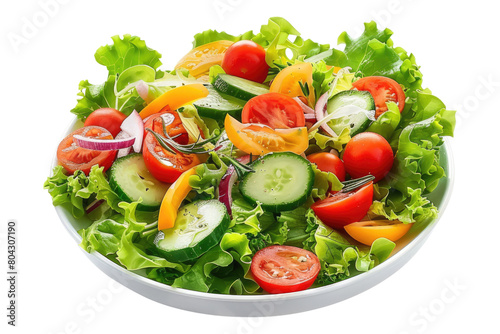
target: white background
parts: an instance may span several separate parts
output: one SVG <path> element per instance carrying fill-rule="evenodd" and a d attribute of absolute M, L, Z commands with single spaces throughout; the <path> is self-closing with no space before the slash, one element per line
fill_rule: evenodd
<path fill-rule="evenodd" d="M 43 4 L 50 0 L 1 1 L 0 9 L 1 35 L 0 116 L 1 155 L 0 216 L 2 241 L 0 267 L 6 268 L 5 225 L 9 219 L 17 219 L 19 230 L 19 271 L 18 328 L 6 326 L 6 286 L 3 272 L 0 287 L 0 332 L 17 333 L 138 333 L 184 331 L 190 333 L 266 333 L 313 332 L 320 329 L 333 333 L 359 332 L 382 333 L 491 333 L 498 329 L 500 290 L 498 284 L 498 243 L 500 232 L 498 214 L 498 142 L 500 73 L 498 65 L 500 51 L 498 17 L 492 1 L 389 1 L 259 1 L 225 0 L 185 1 L 59 1 L 51 10 L 51 15 L 44 23 Z M 190 49 L 193 35 L 206 29 L 217 29 L 236 34 L 252 29 L 256 30 L 272 16 L 284 16 L 307 38 L 334 45 L 339 34 L 345 30 L 356 36 L 361 32 L 363 22 L 373 20 L 394 30 L 393 41 L 415 55 L 424 75 L 424 83 L 452 109 L 458 109 L 459 122 L 455 139 L 450 140 L 455 156 L 456 178 L 453 197 L 442 219 L 420 252 L 402 269 L 384 282 L 368 291 L 341 303 L 302 314 L 258 319 L 216 317 L 182 311 L 153 302 L 125 288 L 110 290 L 111 280 L 91 264 L 60 223 L 52 206 L 50 197 L 42 187 L 61 136 L 74 117 L 69 111 L 75 104 L 78 82 L 84 78 L 96 83 L 105 81 L 106 70 L 95 62 L 93 55 L 97 47 L 111 42 L 110 37 L 116 34 L 135 34 L 146 40 L 147 44 L 163 54 L 163 68 L 172 67 L 181 56 Z M 29 35 L 24 34 L 24 43 L 15 47 L 9 40 L 9 36 L 22 36 L 23 25 L 35 21 L 41 26 Z M 92 309 L 92 300 L 105 295 L 109 298 Z M 448 285 L 458 286 L 452 293 Z"/>

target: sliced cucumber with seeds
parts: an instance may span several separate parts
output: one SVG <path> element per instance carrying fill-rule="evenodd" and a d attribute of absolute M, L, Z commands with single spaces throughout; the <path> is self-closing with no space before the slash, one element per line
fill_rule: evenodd
<path fill-rule="evenodd" d="M 110 186 L 115 193 L 119 196 L 121 200 L 128 202 L 138 201 L 142 197 L 142 202 L 138 205 L 137 209 L 141 211 L 155 211 L 159 209 L 163 198 L 170 185 L 159 181 L 153 177 L 145 165 L 142 154 L 131 154 L 115 160 L 110 170 L 109 179 Z"/>
<path fill-rule="evenodd" d="M 166 259 L 173 262 L 182 262 L 194 259 L 200 256 L 219 243 L 229 226 L 230 218 L 227 211 L 226 206 L 217 200 L 204 200 L 191 203 L 186 205 L 179 210 L 178 215 L 173 228 L 162 230 L 155 236 L 153 253 Z"/>
<path fill-rule="evenodd" d="M 256 96 L 264 94 L 269 93 L 269 86 L 254 82 L 249 80 L 226 74 L 219 74 L 216 79 L 214 83 L 214 88 L 220 93 L 226 94 L 241 100 L 247 101 Z"/>
<path fill-rule="evenodd" d="M 341 113 L 342 111 L 343 116 L 334 119 L 328 122 L 328 125 L 339 135 L 345 128 L 349 128 L 351 137 L 359 133 L 364 131 L 368 128 L 372 121 L 368 116 L 370 112 L 375 110 L 375 103 L 371 94 L 367 91 L 347 90 L 336 94 L 328 101 L 327 108 L 327 114 Z M 348 111 L 352 109 L 352 113 Z"/>
<path fill-rule="evenodd" d="M 225 118 L 226 114 L 228 114 L 238 119 L 241 119 L 241 114 L 245 101 L 243 101 L 227 95 L 219 93 L 212 85 L 206 87 L 209 92 L 208 96 L 193 103 L 197 110 L 200 116 L 215 119 L 221 120 Z"/>
<path fill-rule="evenodd" d="M 311 193 L 314 182 L 314 173 L 310 162 L 299 155 L 289 152 L 276 152 L 265 155 L 256 161 L 251 165 L 255 172 L 247 174 L 240 183 L 239 188 L 241 193 L 246 200 L 255 203 L 260 202 L 264 209 L 276 213 L 282 211 L 292 210 L 305 203 Z"/>

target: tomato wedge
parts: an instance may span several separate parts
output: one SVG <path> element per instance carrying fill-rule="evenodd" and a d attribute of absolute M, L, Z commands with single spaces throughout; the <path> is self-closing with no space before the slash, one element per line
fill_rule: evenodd
<path fill-rule="evenodd" d="M 87 137 L 102 139 L 113 139 L 113 137 L 108 130 L 98 126 L 88 126 L 76 130 L 62 140 L 57 149 L 57 158 L 59 162 L 68 172 L 72 174 L 77 170 L 81 170 L 87 175 L 88 175 L 92 166 L 97 165 L 104 167 L 104 171 L 110 168 L 116 156 L 117 152 L 116 150 L 108 151 L 100 151 L 85 149 L 78 146 L 74 143 L 73 136 L 76 135 L 81 135 Z"/>
<path fill-rule="evenodd" d="M 263 248 L 257 252 L 253 257 L 251 265 L 251 271 L 254 279 L 262 289 L 269 293 L 286 293 L 304 290 L 310 287 L 314 282 L 321 268 L 318 257 L 312 252 L 297 247 L 276 245 Z"/>
<path fill-rule="evenodd" d="M 175 67 L 176 69 L 183 68 L 187 69 L 193 77 L 199 78 L 204 75 L 208 74 L 210 67 L 217 65 L 221 65 L 225 52 L 234 42 L 226 40 L 221 40 L 202 45 L 189 51 L 178 63 Z"/>
<path fill-rule="evenodd" d="M 305 103 L 314 109 L 315 103 L 315 98 L 312 84 L 313 80 L 312 76 L 313 68 L 311 63 L 300 63 L 287 67 L 280 71 L 273 81 L 270 87 L 270 92 L 277 92 L 293 97 L 298 97 Z M 307 97 L 304 93 L 301 84 L 305 87 L 307 85 L 309 89 L 309 94 Z"/>
<path fill-rule="evenodd" d="M 409 231 L 413 224 L 406 224 L 396 220 L 392 221 L 388 220 L 371 220 L 369 221 L 362 221 L 353 223 L 345 226 L 346 232 L 353 238 L 359 242 L 366 245 L 371 246 L 374 241 L 379 238 L 385 238 L 394 242 L 398 240 L 402 237 Z"/>
<path fill-rule="evenodd" d="M 143 156 L 145 164 L 148 169 L 155 178 L 162 182 L 171 183 L 175 182 L 180 175 L 187 170 L 197 165 L 201 162 L 196 154 L 184 154 L 179 152 L 173 153 L 167 150 L 160 145 L 152 133 L 148 132 L 143 143 Z M 152 130 L 164 138 L 162 119 L 165 121 L 165 127 L 167 132 L 171 137 L 180 134 L 181 136 L 175 139 L 181 144 L 187 143 L 187 132 L 183 126 L 176 111 L 167 111 L 147 122 L 151 121 Z"/>
<path fill-rule="evenodd" d="M 353 89 L 364 91 L 369 91 L 375 100 L 376 110 L 375 118 L 378 118 L 380 115 L 388 110 L 386 103 L 389 102 L 396 102 L 401 113 L 405 105 L 405 95 L 401 86 L 394 80 L 386 77 L 378 76 L 371 76 L 369 77 L 362 78 L 353 83 Z"/>
<path fill-rule="evenodd" d="M 254 123 L 263 124 L 275 129 L 284 129 L 305 126 L 305 120 L 304 113 L 298 102 L 297 102 L 292 98 L 283 94 L 277 93 L 270 93 L 259 95 L 249 100 L 245 105 L 242 112 L 242 123 Z"/>
<path fill-rule="evenodd" d="M 304 153 L 308 146 L 308 137 L 307 128 L 303 127 L 287 129 L 278 129 L 274 130 L 264 125 L 258 124 L 243 124 L 227 114 L 224 124 L 226 133 L 230 141 L 239 149 L 249 154 L 257 155 L 261 155 L 272 152 L 280 152 L 289 151 L 298 154 Z"/>
<path fill-rule="evenodd" d="M 320 220 L 329 226 L 336 229 L 342 229 L 347 225 L 361 220 L 367 213 L 373 201 L 373 182 L 371 182 L 355 190 L 345 193 L 339 192 L 325 199 L 314 203 L 311 207 Z"/>

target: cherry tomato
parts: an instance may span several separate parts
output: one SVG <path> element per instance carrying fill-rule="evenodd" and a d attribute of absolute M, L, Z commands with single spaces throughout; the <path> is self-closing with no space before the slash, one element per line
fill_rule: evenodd
<path fill-rule="evenodd" d="M 277 93 L 270 93 L 257 96 L 249 100 L 245 105 L 242 112 L 242 123 L 254 123 L 263 124 L 275 129 L 284 129 L 305 126 L 305 120 L 304 113 L 298 102 L 292 98 L 283 94 Z"/>
<path fill-rule="evenodd" d="M 274 245 L 262 249 L 256 253 L 253 257 L 251 265 L 251 271 L 254 279 L 259 285 L 262 288 L 269 293 L 286 293 L 304 290 L 310 287 L 314 282 L 321 268 L 319 260 L 315 254 L 311 252 L 297 247 Z"/>
<path fill-rule="evenodd" d="M 107 129 L 96 126 L 88 126 L 76 130 L 61 141 L 57 150 L 57 158 L 60 164 L 71 174 L 77 170 L 81 170 L 87 175 L 88 175 L 92 166 L 97 165 L 104 167 L 104 171 L 110 168 L 116 156 L 117 152 L 116 150 L 108 151 L 100 151 L 85 149 L 75 145 L 73 137 L 75 135 L 79 135 L 87 137 L 102 139 L 113 139 L 113 137 Z"/>
<path fill-rule="evenodd" d="M 361 220 L 367 213 L 373 201 L 373 183 L 371 182 L 364 186 L 352 191 L 346 193 L 340 192 L 317 202 L 312 205 L 311 207 L 320 220 L 329 226 L 336 229 L 343 229 L 344 226 Z"/>
<path fill-rule="evenodd" d="M 410 229 L 413 224 L 405 224 L 397 220 L 393 221 L 385 220 L 377 220 L 373 221 L 366 221 L 356 222 L 345 226 L 346 232 L 353 238 L 359 242 L 369 246 L 371 246 L 374 241 L 379 238 L 385 238 L 395 242 L 405 235 Z"/>
<path fill-rule="evenodd" d="M 160 145 L 152 133 L 148 132 L 143 143 L 143 156 L 146 166 L 153 176 L 160 181 L 168 183 L 174 183 L 181 174 L 192 167 L 200 164 L 200 160 L 196 154 L 171 153 Z M 183 126 L 176 111 L 166 111 L 151 119 L 145 122 L 151 121 L 151 129 L 158 134 L 164 137 L 162 119 L 164 120 L 167 133 L 172 137 L 179 134 L 181 135 L 175 139 L 181 144 L 188 144 L 188 139 L 187 132 Z"/>
<path fill-rule="evenodd" d="M 269 69 L 269 67 L 266 61 L 266 53 L 263 47 L 253 41 L 243 40 L 235 43 L 228 48 L 224 55 L 222 63 L 222 67 L 226 73 L 256 82 L 263 83 L 267 77 Z"/>
<path fill-rule="evenodd" d="M 312 76 L 313 72 L 313 68 L 311 63 L 297 63 L 297 64 L 287 67 L 280 71 L 273 81 L 270 87 L 270 92 L 278 92 L 292 97 L 298 97 L 305 103 L 314 109 L 315 103 L 315 96 L 312 84 L 313 80 Z M 304 93 L 300 85 L 309 87 L 309 94 L 307 97 Z"/>
<path fill-rule="evenodd" d="M 388 174 L 392 167 L 394 159 L 392 148 L 385 138 L 378 134 L 370 132 L 364 132 L 353 137 L 346 146 L 343 156 L 344 165 L 347 172 L 352 178 L 359 178 L 368 175 L 373 175 L 375 178 L 374 182 L 378 182 Z"/>
<path fill-rule="evenodd" d="M 307 158 L 310 162 L 316 164 L 319 169 L 324 172 L 330 172 L 336 175 L 340 182 L 345 181 L 345 171 L 344 164 L 340 158 L 334 154 L 326 152 L 321 152 L 308 155 Z"/>
<path fill-rule="evenodd" d="M 88 116 L 84 123 L 84 126 L 99 126 L 104 128 L 110 132 L 113 137 L 115 137 L 121 131 L 120 127 L 122 123 L 127 117 L 126 115 L 119 111 L 115 109 L 111 108 L 102 108 L 94 111 Z"/>
<path fill-rule="evenodd" d="M 405 95 L 401 86 L 394 80 L 386 77 L 376 76 L 372 76 L 363 78 L 353 83 L 353 89 L 364 91 L 369 91 L 375 100 L 376 110 L 375 118 L 378 118 L 383 113 L 388 110 L 386 103 L 389 102 L 395 102 L 398 106 L 400 112 L 404 109 L 405 103 Z"/>
<path fill-rule="evenodd" d="M 274 130 L 267 126 L 258 124 L 242 124 L 228 114 L 225 119 L 224 125 L 226 133 L 229 139 L 236 147 L 244 152 L 257 156 L 272 152 L 280 152 L 289 151 L 298 154 L 303 153 L 307 148 L 309 143 L 307 129 L 305 127 L 286 129 L 278 129 Z"/>
<path fill-rule="evenodd" d="M 221 64 L 224 54 L 227 50 L 234 42 L 226 40 L 221 40 L 202 45 L 189 51 L 178 63 L 175 67 L 176 69 L 183 68 L 187 69 L 192 76 L 198 78 L 204 75 L 208 74 L 210 67 Z"/>

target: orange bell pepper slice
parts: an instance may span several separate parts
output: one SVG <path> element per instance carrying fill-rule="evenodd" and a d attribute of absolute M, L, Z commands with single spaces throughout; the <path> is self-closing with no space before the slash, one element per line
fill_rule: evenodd
<path fill-rule="evenodd" d="M 201 84 L 187 84 L 189 85 L 180 86 L 172 89 L 164 93 L 147 105 L 139 114 L 143 120 L 144 119 L 153 114 L 160 112 L 164 107 L 169 106 L 170 110 L 176 110 L 184 105 L 196 100 L 206 97 L 209 93 L 206 87 Z"/>
<path fill-rule="evenodd" d="M 170 187 L 167 191 L 162 201 L 159 213 L 158 222 L 158 230 L 162 230 L 174 227 L 175 223 L 181 203 L 192 189 L 189 185 L 189 177 L 196 174 L 195 169 L 196 168 L 192 168 L 182 174 Z"/>

